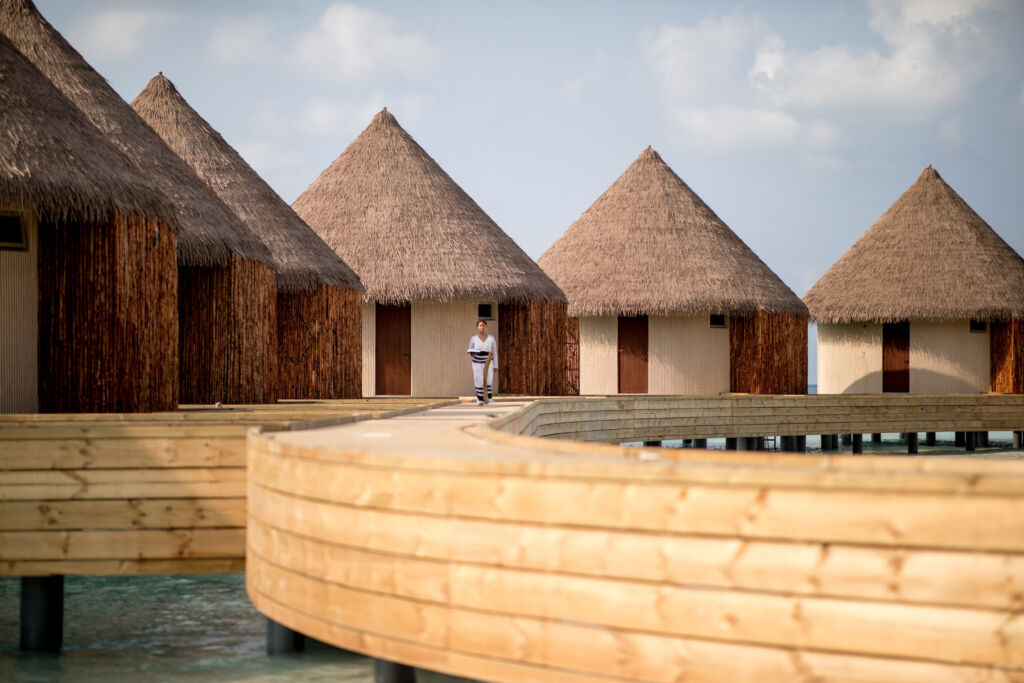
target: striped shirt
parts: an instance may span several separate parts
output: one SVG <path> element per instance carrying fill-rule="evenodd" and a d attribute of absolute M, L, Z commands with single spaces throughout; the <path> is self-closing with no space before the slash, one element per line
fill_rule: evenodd
<path fill-rule="evenodd" d="M 467 352 L 471 357 L 473 363 L 484 364 L 488 358 L 489 352 L 493 354 L 491 360 L 492 367 L 497 367 L 497 344 L 493 335 L 488 335 L 486 341 L 481 341 L 478 335 L 473 335 L 470 340 Z"/>

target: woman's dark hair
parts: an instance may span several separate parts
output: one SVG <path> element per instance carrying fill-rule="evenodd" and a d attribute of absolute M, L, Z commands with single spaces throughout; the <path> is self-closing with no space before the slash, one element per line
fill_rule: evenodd
<path fill-rule="evenodd" d="M 481 319 L 475 324 L 478 325 L 483 322 L 486 327 L 487 325 L 487 321 L 483 319 Z"/>

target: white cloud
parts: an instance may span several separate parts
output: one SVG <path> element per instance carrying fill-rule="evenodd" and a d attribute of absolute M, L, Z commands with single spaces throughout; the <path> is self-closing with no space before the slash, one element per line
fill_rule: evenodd
<path fill-rule="evenodd" d="M 287 144 L 274 144 L 264 140 L 243 142 L 235 147 L 243 158 L 261 177 L 266 178 L 283 172 L 292 171 L 302 167 L 306 162 L 304 156 L 294 150 Z"/>
<path fill-rule="evenodd" d="M 438 51 L 427 40 L 413 33 L 404 33 L 397 29 L 392 18 L 375 10 L 345 3 L 335 3 L 327 8 L 315 28 L 302 35 L 296 43 L 295 57 L 299 65 L 311 71 L 312 75 L 332 79 L 355 81 L 364 80 L 387 73 L 413 77 L 419 76 L 438 59 Z"/>
<path fill-rule="evenodd" d="M 759 84 L 779 104 L 812 109 L 849 106 L 880 109 L 913 115 L 947 106 L 963 97 L 970 85 L 984 73 L 989 56 L 985 35 L 987 22 L 993 16 L 985 10 L 997 9 L 1005 3 L 1001 0 L 868 0 L 869 27 L 886 41 L 886 50 L 859 49 L 845 45 L 826 45 L 813 50 L 785 50 L 780 60 L 784 65 Z"/>
<path fill-rule="evenodd" d="M 774 110 L 723 106 L 719 107 L 680 107 L 673 110 L 672 117 L 687 143 L 695 147 L 708 150 L 726 150 L 738 148 L 767 147 L 790 144 L 796 140 L 801 126 L 795 118 L 785 112 Z"/>
<path fill-rule="evenodd" d="M 171 19 L 171 14 L 161 11 L 131 10 L 106 10 L 88 17 L 84 23 L 71 31 L 72 42 L 92 59 L 121 58 L 133 56 L 153 33 L 157 29 L 167 24 Z"/>
<path fill-rule="evenodd" d="M 604 50 L 600 50 L 589 68 L 577 78 L 571 79 L 564 84 L 563 89 L 563 99 L 570 103 L 577 103 L 581 98 L 584 91 L 593 83 L 600 79 L 603 75 L 608 63 L 608 55 Z"/>
<path fill-rule="evenodd" d="M 208 47 L 211 56 L 216 60 L 229 63 L 254 62 L 268 61 L 274 58 L 275 52 L 272 48 L 276 43 L 273 33 L 273 26 L 263 17 L 252 17 L 229 22 L 216 28 L 211 35 Z"/>

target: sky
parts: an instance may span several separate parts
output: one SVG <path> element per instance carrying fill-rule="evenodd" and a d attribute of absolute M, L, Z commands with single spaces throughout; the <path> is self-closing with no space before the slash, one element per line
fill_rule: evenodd
<path fill-rule="evenodd" d="M 455 1 L 207 0 L 35 0 L 41 12 L 129 102 L 159 70 L 174 82 L 181 93 L 289 204 L 350 144 L 384 106 L 467 193 L 533 258 L 539 257 L 648 145 L 801 297 L 930 164 L 1020 254 L 1024 250 L 1024 0 L 800 0 L 760 2 Z M 815 330 L 811 330 L 811 382 L 815 382 Z"/>

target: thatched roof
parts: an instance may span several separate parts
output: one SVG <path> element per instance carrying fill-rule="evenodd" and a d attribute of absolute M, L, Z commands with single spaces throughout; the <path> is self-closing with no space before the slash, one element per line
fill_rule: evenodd
<path fill-rule="evenodd" d="M 0 141 L 0 203 L 32 209 L 42 218 L 53 221 L 74 220 L 86 222 L 101 221 L 116 213 L 136 213 L 159 218 L 169 225 L 175 226 L 174 212 L 167 199 L 144 183 L 136 171 L 95 126 L 54 87 L 52 83 L 21 55 L 6 37 L 0 34 Z"/>
<path fill-rule="evenodd" d="M 912 319 L 944 320 L 1024 318 L 1024 260 L 929 166 L 863 236 L 834 264 L 803 298 L 817 322 L 887 322 Z"/>
<path fill-rule="evenodd" d="M 721 313 L 779 312 L 807 316 L 804 304 L 690 188 L 671 169 L 649 146 L 632 164 L 537 261 L 568 296 L 571 316 Z"/>
<path fill-rule="evenodd" d="M 399 125 L 386 108 L 375 116 L 370 124 L 292 205 L 319 235 L 359 273 L 367 290 L 367 298 L 382 302 L 471 299 L 520 300 L 564 300 L 564 295 L 538 267 Z"/>
<path fill-rule="evenodd" d="M 23 54 L 140 170 L 145 181 L 169 198 L 177 212 L 179 264 L 188 265 L 209 265 L 229 262 L 232 253 L 254 260 L 270 262 L 270 255 L 266 248 L 248 229 L 187 166 L 142 120 L 113 89 L 41 15 L 30 0 L 0 0 L 0 29 Z"/>
<path fill-rule="evenodd" d="M 363 291 L 359 278 L 298 216 L 291 208 L 187 102 L 167 78 L 158 73 L 132 102 L 133 107 L 148 123 L 245 222 L 269 247 L 274 258 L 278 288 L 283 291 L 305 290 L 325 284 L 345 287 Z"/>

